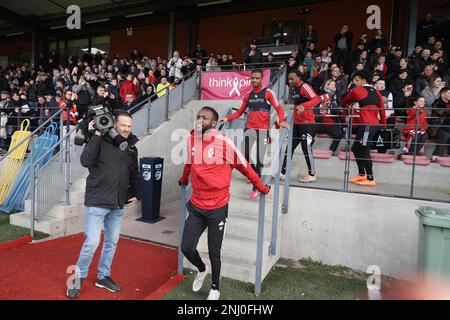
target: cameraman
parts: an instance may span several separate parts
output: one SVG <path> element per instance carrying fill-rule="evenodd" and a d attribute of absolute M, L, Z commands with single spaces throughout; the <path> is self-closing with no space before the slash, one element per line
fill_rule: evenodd
<path fill-rule="evenodd" d="M 113 113 L 115 113 L 119 108 L 118 102 L 115 98 L 115 97 L 111 92 L 107 92 L 104 86 L 98 86 L 96 92 L 95 96 L 92 99 L 92 104 L 95 105 L 102 105 L 107 106 L 109 111 Z"/>
<path fill-rule="evenodd" d="M 128 206 L 136 203 L 140 197 L 140 190 L 137 151 L 135 145 L 138 140 L 131 132 L 132 128 L 132 118 L 127 112 L 119 111 L 115 117 L 115 123 L 114 127 L 120 136 L 128 141 L 128 146 L 123 152 L 119 147 L 108 135 L 102 135 L 100 131 L 95 129 L 95 121 L 90 121 L 89 130 L 95 132 L 90 139 L 82 152 L 80 160 L 82 165 L 90 170 L 86 182 L 85 205 L 85 240 L 81 250 L 79 258 L 76 264 L 76 276 L 68 287 L 66 295 L 70 298 L 75 298 L 79 296 L 83 280 L 87 277 L 90 264 L 100 241 L 102 228 L 104 225 L 104 242 L 98 268 L 98 274 L 95 286 L 106 289 L 112 292 L 118 292 L 122 289 L 110 278 L 111 266 L 119 239 L 122 220 L 124 213 L 124 205 Z"/>

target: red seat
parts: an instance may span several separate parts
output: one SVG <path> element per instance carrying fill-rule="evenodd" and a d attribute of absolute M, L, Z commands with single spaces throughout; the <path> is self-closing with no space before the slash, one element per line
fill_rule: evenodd
<path fill-rule="evenodd" d="M 404 161 L 407 160 L 411 160 L 411 162 L 414 158 L 414 155 L 404 154 L 402 155 L 400 155 L 400 160 Z M 429 159 L 425 156 L 421 155 L 416 155 L 416 160 L 426 160 Z"/>
<path fill-rule="evenodd" d="M 450 162 L 442 162 L 441 161 L 440 166 L 445 167 L 450 167 Z"/>
<path fill-rule="evenodd" d="M 416 165 L 427 166 L 430 164 L 430 160 L 426 158 L 425 159 L 416 157 L 416 161 L 415 163 Z M 405 158 L 407 159 L 403 160 L 403 163 L 410 165 L 413 165 L 414 163 L 414 159 L 412 158 Z"/>
<path fill-rule="evenodd" d="M 437 157 L 437 161 L 436 162 L 440 164 L 445 163 L 443 164 L 447 163 L 450 163 L 450 157 Z"/>
<path fill-rule="evenodd" d="M 371 155 L 372 161 L 377 162 L 387 163 L 391 163 L 395 161 L 395 156 L 392 154 L 388 153 L 384 154 L 382 153 L 378 153 L 372 152 Z"/>
<path fill-rule="evenodd" d="M 313 156 L 314 158 L 323 159 L 328 159 L 332 157 L 333 153 L 332 151 L 328 150 L 323 150 L 315 149 L 317 150 L 313 150 Z"/>
<path fill-rule="evenodd" d="M 341 160 L 345 160 L 346 158 L 346 152 L 341 151 L 339 154 L 339 159 Z M 355 160 L 355 156 L 354 156 L 353 152 L 350 152 L 350 160 L 354 160 L 353 161 Z"/>

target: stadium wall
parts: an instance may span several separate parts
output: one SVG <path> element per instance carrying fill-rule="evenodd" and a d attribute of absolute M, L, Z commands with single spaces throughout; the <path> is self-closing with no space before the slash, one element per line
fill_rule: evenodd
<path fill-rule="evenodd" d="M 421 206 L 430 206 L 450 210 L 450 205 L 446 204 L 408 199 L 404 199 L 298 188 L 290 188 L 290 195 L 289 212 L 282 218 L 281 257 L 293 259 L 310 258 L 331 265 L 342 265 L 365 272 L 369 266 L 380 266 L 381 274 L 401 279 L 415 281 L 418 259 L 418 245 L 419 221 L 414 211 Z"/>

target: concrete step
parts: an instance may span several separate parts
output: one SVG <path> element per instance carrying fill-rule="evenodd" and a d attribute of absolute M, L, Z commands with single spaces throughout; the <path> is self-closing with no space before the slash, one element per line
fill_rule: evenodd
<path fill-rule="evenodd" d="M 253 284 L 255 283 L 256 269 L 256 265 L 255 261 L 251 261 L 233 257 L 232 256 L 224 255 L 222 262 L 221 272 L 221 276 L 224 277 L 234 279 L 239 281 Z M 275 255 L 277 256 L 269 257 L 263 265 L 262 270 L 262 280 L 268 275 L 274 265 L 275 265 L 279 258 L 279 255 Z M 211 273 L 210 261 L 207 253 L 200 252 L 200 255 L 205 264 L 209 265 L 209 273 Z M 184 261 L 184 267 L 192 270 L 197 271 L 196 267 L 194 266 L 185 258 Z M 208 291 L 210 288 L 203 288 L 202 290 Z"/>
<path fill-rule="evenodd" d="M 65 223 L 63 219 L 56 218 L 52 217 L 46 217 L 41 220 L 35 223 L 35 230 L 46 233 L 52 235 L 66 232 L 65 231 Z M 23 212 L 10 215 L 10 224 L 26 228 L 30 228 L 31 213 L 26 211 L 27 212 Z"/>
<path fill-rule="evenodd" d="M 246 260 L 255 261 L 256 259 L 256 255 L 257 241 L 256 237 L 253 237 L 238 235 L 231 233 L 227 231 L 225 237 L 223 241 L 223 256 L 230 256 Z M 202 235 L 199 241 L 197 249 L 200 252 L 208 253 L 207 236 L 207 230 Z M 265 238 L 263 245 L 263 259 L 264 261 L 268 259 L 270 241 Z"/>
<path fill-rule="evenodd" d="M 85 191 L 83 190 L 79 190 L 73 191 L 71 190 L 69 194 L 70 203 L 74 205 L 82 205 L 84 204 L 85 196 Z"/>
<path fill-rule="evenodd" d="M 54 206 L 47 214 L 48 216 L 60 219 L 68 219 L 82 215 L 83 215 L 84 211 L 84 209 L 82 205 L 76 204 L 72 204 L 67 206 L 62 203 L 59 203 Z"/>
<path fill-rule="evenodd" d="M 238 214 L 229 214 L 227 225 L 227 233 L 232 234 L 254 238 L 257 238 L 258 222 L 257 216 L 244 215 Z M 264 238 L 270 240 L 271 235 L 272 221 L 270 218 L 266 218 L 264 226 Z M 279 222 L 278 227 L 282 224 Z"/>

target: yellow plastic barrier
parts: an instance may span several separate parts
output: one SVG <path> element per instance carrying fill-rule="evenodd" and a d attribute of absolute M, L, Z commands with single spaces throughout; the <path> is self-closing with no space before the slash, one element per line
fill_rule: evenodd
<path fill-rule="evenodd" d="M 0 204 L 4 204 L 3 203 L 9 193 L 11 187 L 16 178 L 23 163 L 30 140 L 31 139 L 27 139 L 14 151 L 6 157 L 3 161 L 2 172 L 0 178 Z M 9 150 L 11 150 L 31 133 L 28 130 L 31 122 L 27 119 L 22 121 L 20 130 L 15 132 L 13 134 Z"/>

